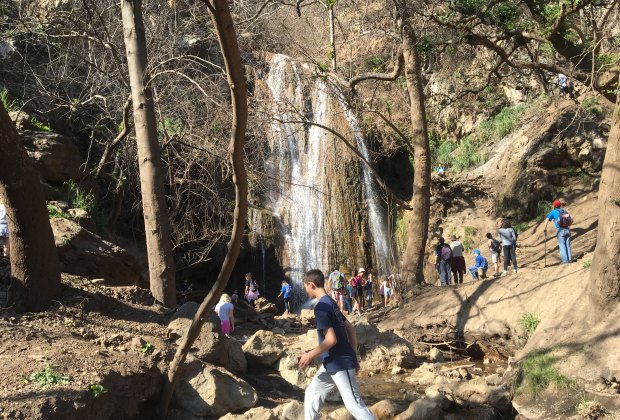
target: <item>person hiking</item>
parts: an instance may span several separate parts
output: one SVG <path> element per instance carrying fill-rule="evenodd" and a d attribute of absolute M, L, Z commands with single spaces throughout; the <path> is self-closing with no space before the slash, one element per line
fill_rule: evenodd
<path fill-rule="evenodd" d="M 435 265 L 439 275 L 441 286 L 449 286 L 451 282 L 452 251 L 449 245 L 445 243 L 444 237 L 441 237 L 438 244 L 435 249 L 436 258 Z"/>
<path fill-rule="evenodd" d="M 244 295 L 246 299 L 251 306 L 254 306 L 255 301 L 260 295 L 257 282 L 254 280 L 251 272 L 247 272 L 245 276 L 245 291 Z"/>
<path fill-rule="evenodd" d="M 357 340 L 355 328 L 346 318 L 339 309 L 334 300 L 330 298 L 324 287 L 325 278 L 321 270 L 311 270 L 304 274 L 304 288 L 309 298 L 318 300 L 314 310 L 315 319 L 318 336 L 318 346 L 311 350 L 298 356 L 298 364 L 300 368 L 305 368 L 310 365 L 315 358 L 320 357 L 322 364 L 309 385 L 306 389 L 304 399 L 304 420 L 318 420 L 321 416 L 320 410 L 328 395 L 337 387 L 346 408 L 353 417 L 358 420 L 374 420 L 375 417 L 365 404 L 359 392 L 355 374 L 359 369 L 357 354 Z"/>
<path fill-rule="evenodd" d="M 390 299 L 392 295 L 392 289 L 391 284 L 389 280 L 389 277 L 385 276 L 383 281 L 382 284 L 384 299 L 384 306 L 386 307 L 389 305 Z"/>
<path fill-rule="evenodd" d="M 572 262 L 571 241 L 570 237 L 571 233 L 570 228 L 573 222 L 572 218 L 567 211 L 561 208 L 561 201 L 558 199 L 553 202 L 553 206 L 554 208 L 547 216 L 544 227 L 544 233 L 546 234 L 549 221 L 553 221 L 556 228 L 556 236 L 558 241 L 560 256 L 563 265 Z"/>
<path fill-rule="evenodd" d="M 463 257 L 464 248 L 460 241 L 459 242 L 455 235 L 451 235 L 451 241 L 449 245 L 452 250 L 452 263 L 451 270 L 454 277 L 454 281 L 455 285 L 463 283 L 463 279 L 466 268 L 466 264 L 464 256 Z"/>
<path fill-rule="evenodd" d="M 473 280 L 477 280 L 481 278 L 485 278 L 488 268 L 488 262 L 486 258 L 481 255 L 481 251 L 478 249 L 474 249 L 473 253 L 475 256 L 475 265 L 468 268 L 468 270 Z"/>
<path fill-rule="evenodd" d="M 337 302 L 341 312 L 344 310 L 344 299 L 345 277 L 343 273 L 338 270 L 338 268 L 334 268 L 334 269 L 329 275 L 328 279 L 328 283 L 326 289 L 333 299 Z"/>
<path fill-rule="evenodd" d="M 487 244 L 489 249 L 494 269 L 494 273 L 493 274 L 495 278 L 500 275 L 499 268 L 499 262 L 500 242 L 496 239 L 495 239 L 491 233 L 486 233 L 487 240 Z"/>
<path fill-rule="evenodd" d="M 372 273 L 370 273 L 364 286 L 367 309 L 371 309 L 372 307 L 373 295 L 373 277 Z"/>
<path fill-rule="evenodd" d="M 214 310 L 220 319 L 221 329 L 222 333 L 228 336 L 234 331 L 234 306 L 231 302 L 231 298 L 228 294 L 224 293 L 221 297 L 218 304 L 215 306 Z"/>
<path fill-rule="evenodd" d="M 365 282 L 365 276 L 366 270 L 363 268 L 359 268 L 357 276 L 354 277 L 353 285 L 356 289 L 356 298 L 358 306 L 360 313 L 364 312 L 364 295 L 363 286 Z"/>
<path fill-rule="evenodd" d="M 360 315 L 361 313 L 361 309 L 359 305 L 358 294 L 358 290 L 356 284 L 357 280 L 356 276 L 352 273 L 351 277 L 349 280 L 349 286 L 351 287 L 351 291 L 350 295 L 352 300 L 352 305 L 353 314 L 357 314 Z"/>
<path fill-rule="evenodd" d="M 347 283 L 346 281 L 344 300 L 344 305 L 346 310 L 349 315 L 353 312 L 353 301 L 352 297 L 353 289 L 349 280 Z"/>
<path fill-rule="evenodd" d="M 5 205 L 2 203 L 0 203 L 0 256 L 10 257 L 10 246 L 8 226 L 8 219 Z"/>
<path fill-rule="evenodd" d="M 498 234 L 502 244 L 504 262 L 502 275 L 508 275 L 508 267 L 511 262 L 512 264 L 513 273 L 517 273 L 516 245 L 517 235 L 507 219 L 498 219 L 497 223 L 499 227 Z"/>
<path fill-rule="evenodd" d="M 277 298 L 283 297 L 286 312 L 290 314 L 291 313 L 292 313 L 290 304 L 291 296 L 291 287 L 287 281 L 288 280 L 283 280 L 281 284 L 282 284 L 281 290 Z"/>

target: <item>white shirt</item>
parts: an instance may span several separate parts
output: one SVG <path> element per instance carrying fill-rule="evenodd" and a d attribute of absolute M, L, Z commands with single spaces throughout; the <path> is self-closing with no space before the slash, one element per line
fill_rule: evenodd
<path fill-rule="evenodd" d="M 234 309 L 234 305 L 230 302 L 221 302 L 216 305 L 215 310 L 219 317 L 221 321 L 229 321 L 229 313 Z"/>
<path fill-rule="evenodd" d="M 558 76 L 558 84 L 562 87 L 566 87 L 567 85 L 567 76 L 561 73 Z"/>
<path fill-rule="evenodd" d="M 8 225 L 8 222 L 6 213 L 6 209 L 4 204 L 0 204 L 0 225 Z"/>
<path fill-rule="evenodd" d="M 453 257 L 461 257 L 463 256 L 464 248 L 462 244 L 458 241 L 454 241 L 449 244 L 450 248 L 451 246 Z"/>

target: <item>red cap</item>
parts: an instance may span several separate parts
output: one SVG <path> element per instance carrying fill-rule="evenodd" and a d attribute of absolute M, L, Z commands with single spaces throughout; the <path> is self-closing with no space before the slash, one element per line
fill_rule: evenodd
<path fill-rule="evenodd" d="M 557 208 L 561 207 L 561 203 L 560 200 L 555 200 L 553 203 L 553 207 L 556 208 Z"/>

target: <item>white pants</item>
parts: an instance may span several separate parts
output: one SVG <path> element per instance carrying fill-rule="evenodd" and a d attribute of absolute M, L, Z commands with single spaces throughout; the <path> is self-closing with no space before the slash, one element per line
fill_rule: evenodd
<path fill-rule="evenodd" d="M 327 372 L 324 366 L 322 365 L 305 391 L 304 406 L 304 410 L 305 420 L 316 420 L 320 418 L 320 409 L 328 394 L 336 387 L 338 390 L 347 409 L 356 420 L 375 420 L 375 417 L 367 407 L 359 394 L 356 378 L 356 373 L 354 369 L 335 372 Z"/>

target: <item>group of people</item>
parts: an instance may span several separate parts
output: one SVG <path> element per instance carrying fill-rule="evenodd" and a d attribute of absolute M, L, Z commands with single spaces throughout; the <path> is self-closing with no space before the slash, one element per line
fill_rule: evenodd
<path fill-rule="evenodd" d="M 513 273 L 517 273 L 518 269 L 516 250 L 518 234 L 507 219 L 499 217 L 496 221 L 499 239 L 495 238 L 491 232 L 486 234 L 488 249 L 494 269 L 492 276 L 497 277 L 509 274 L 509 267 Z M 455 235 L 451 235 L 451 243 L 446 243 L 444 238 L 440 238 L 435 248 L 435 267 L 439 274 L 439 278 L 441 286 L 448 286 L 453 283 L 455 285 L 463 283 L 463 279 L 466 268 L 464 253 L 464 246 Z M 547 215 L 544 227 L 545 239 L 549 221 L 553 222 L 556 228 L 556 232 L 562 264 L 566 264 L 572 261 L 570 238 L 570 227 L 572 223 L 572 218 L 566 210 L 562 209 L 560 200 L 554 200 L 553 205 L 553 210 Z M 472 279 L 476 280 L 487 277 L 489 262 L 480 249 L 476 248 L 472 251 L 475 258 L 474 266 L 466 267 Z M 499 263 L 503 256 L 503 271 L 499 272 Z"/>
<path fill-rule="evenodd" d="M 378 286 L 379 291 L 380 303 L 385 306 L 388 306 L 393 295 L 393 276 L 384 276 L 378 285 L 372 273 L 368 273 L 364 268 L 359 268 L 356 275 L 353 272 L 347 281 L 346 274 L 338 268 L 334 268 L 327 278 L 326 287 L 327 292 L 334 300 L 337 304 L 341 312 L 345 311 L 349 314 L 360 314 L 366 310 L 372 308 L 374 300 L 374 292 Z"/>

